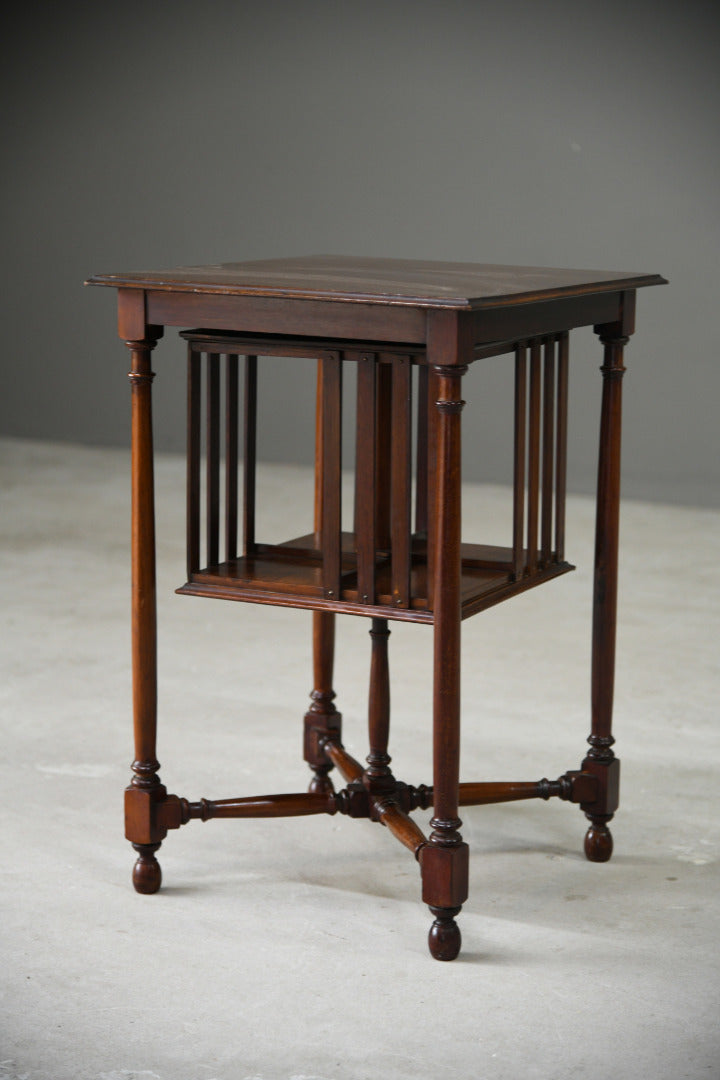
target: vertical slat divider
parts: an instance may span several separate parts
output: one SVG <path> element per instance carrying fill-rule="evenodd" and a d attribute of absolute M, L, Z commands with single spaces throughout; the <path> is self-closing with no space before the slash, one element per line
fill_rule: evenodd
<path fill-rule="evenodd" d="M 426 364 L 418 364 L 417 369 L 417 394 L 418 400 L 417 411 L 416 460 L 416 483 L 415 528 L 416 532 L 427 534 L 428 522 L 428 369 Z"/>
<path fill-rule="evenodd" d="M 188 343 L 187 458 L 186 519 L 187 576 L 189 580 L 200 568 L 200 501 L 201 477 L 201 355 Z"/>
<path fill-rule="evenodd" d="M 375 354 L 360 354 L 357 365 L 356 477 L 355 528 L 356 537 L 358 601 L 362 603 L 375 604 L 376 511 L 375 493 L 377 437 L 376 426 L 377 411 L 376 392 L 377 361 Z"/>
<path fill-rule="evenodd" d="M 527 347 L 525 343 L 518 343 L 515 353 L 514 445 L 513 510 L 513 572 L 515 580 L 520 580 L 524 570 L 524 531 L 526 442 L 527 420 Z"/>
<path fill-rule="evenodd" d="M 531 342 L 530 375 L 530 391 L 528 445 L 528 516 L 527 520 L 528 532 L 527 540 L 528 558 L 528 569 L 531 574 L 537 570 L 538 552 L 538 530 L 540 451 L 541 376 L 541 342 L 537 339 Z"/>
<path fill-rule="evenodd" d="M 437 474 L 436 454 L 438 411 L 435 404 L 438 398 L 438 386 L 437 377 L 433 369 L 428 369 L 427 388 L 427 414 L 428 418 L 427 433 L 428 456 L 427 461 L 427 495 L 428 517 L 427 550 L 427 602 L 428 610 L 434 610 L 434 591 L 436 540 L 435 494 Z"/>
<path fill-rule="evenodd" d="M 567 331 L 559 334 L 558 343 L 557 397 L 556 468 L 555 520 L 555 559 L 559 562 L 564 560 L 567 457 L 568 378 L 569 358 L 569 336 Z"/>
<path fill-rule="evenodd" d="M 391 545 L 391 487 L 390 482 L 391 468 L 392 426 L 391 403 L 392 373 L 391 364 L 383 362 L 379 356 L 376 376 L 376 397 L 377 401 L 376 432 L 377 443 L 376 454 L 375 512 L 377 548 L 381 550 L 389 550 Z"/>
<path fill-rule="evenodd" d="M 394 606 L 408 608 L 410 603 L 411 532 L 412 528 L 411 508 L 412 490 L 412 368 L 410 356 L 395 356 L 392 363 L 392 428 L 393 436 L 391 458 L 391 557 L 392 601 Z"/>
<path fill-rule="evenodd" d="M 541 529 L 541 561 L 543 568 L 550 565 L 552 551 L 554 452 L 554 433 L 555 345 L 554 336 L 548 336 L 544 341 L 543 376 L 542 462 L 542 506 Z"/>
<path fill-rule="evenodd" d="M 316 400 L 315 423 L 315 457 L 314 480 L 314 545 L 319 552 L 322 546 L 322 509 L 323 487 L 322 483 L 323 455 L 323 371 L 322 360 L 318 359 L 316 367 Z"/>
<path fill-rule="evenodd" d="M 247 355 L 245 359 L 244 396 L 243 470 L 243 552 L 246 557 L 252 555 L 255 549 L 256 479 L 257 435 L 257 356 Z"/>
<path fill-rule="evenodd" d="M 225 434 L 225 558 L 229 561 L 237 558 L 238 514 L 238 356 L 234 354 L 226 354 L 226 394 L 225 403 L 226 411 Z"/>
<path fill-rule="evenodd" d="M 322 583 L 325 598 L 335 600 L 340 599 L 341 555 L 341 480 L 342 390 L 342 358 L 335 354 L 329 354 L 322 358 L 323 454 L 322 534 Z"/>
<path fill-rule="evenodd" d="M 220 409 L 219 353 L 207 353 L 207 415 L 206 438 L 206 494 L 207 562 L 208 566 L 216 566 L 219 561 L 219 489 Z"/>

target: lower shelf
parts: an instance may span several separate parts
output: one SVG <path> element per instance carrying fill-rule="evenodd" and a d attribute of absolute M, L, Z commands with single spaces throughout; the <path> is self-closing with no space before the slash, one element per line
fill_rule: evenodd
<path fill-rule="evenodd" d="M 323 589 L 321 553 L 313 546 L 314 536 L 301 537 L 280 545 L 257 545 L 254 555 L 229 560 L 192 573 L 188 582 L 176 591 L 180 594 L 212 597 L 253 603 L 383 617 L 396 620 L 433 623 L 434 613 L 428 605 L 428 576 L 425 546 L 422 538 L 415 538 L 411 566 L 411 600 L 408 607 L 398 607 L 392 601 L 390 554 L 378 551 L 375 574 L 375 604 L 359 601 L 353 534 L 343 534 L 340 598 L 336 600 L 326 599 Z M 494 546 L 462 544 L 461 602 L 463 619 L 575 568 L 567 562 L 551 562 L 515 579 L 512 570 L 512 551 Z"/>

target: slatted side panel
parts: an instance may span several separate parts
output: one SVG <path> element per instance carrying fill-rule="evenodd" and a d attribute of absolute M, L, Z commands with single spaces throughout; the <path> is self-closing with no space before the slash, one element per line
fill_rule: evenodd
<path fill-rule="evenodd" d="M 378 468 L 377 455 L 377 401 L 378 359 L 375 353 L 361 355 L 357 362 L 356 476 L 356 497 L 355 526 L 357 561 L 357 584 L 358 598 L 361 603 L 375 604 L 375 567 L 377 543 L 375 488 Z"/>
<path fill-rule="evenodd" d="M 569 356 L 569 334 L 565 332 L 559 335 L 558 346 L 556 441 L 556 496 L 555 519 L 555 552 L 557 561 L 564 561 L 565 539 L 565 515 L 566 493 L 568 390 Z"/>
<path fill-rule="evenodd" d="M 518 579 L 564 560 L 567 451 L 568 337 L 566 332 L 518 343 L 515 351 L 514 459 L 513 533 L 513 577 Z"/>
<path fill-rule="evenodd" d="M 543 410 L 542 433 L 542 504 L 541 527 L 541 547 L 540 562 L 542 566 L 548 566 L 552 560 L 554 461 L 555 439 L 554 433 L 555 355 L 555 338 L 545 338 L 543 345 Z"/>
<path fill-rule="evenodd" d="M 256 498 L 257 428 L 257 357 L 249 354 L 245 359 L 244 394 L 243 457 L 243 552 L 245 556 L 253 555 L 256 544 L 255 520 Z"/>
<path fill-rule="evenodd" d="M 538 531 L 539 497 L 541 413 L 541 344 L 539 340 L 531 342 L 530 355 L 530 379 L 528 433 L 528 503 L 527 526 L 527 569 L 531 575 L 537 570 L 538 558 Z"/>
<path fill-rule="evenodd" d="M 220 357 L 218 353 L 209 353 L 207 357 L 206 372 L 207 391 L 206 396 L 206 558 L 208 566 L 216 566 L 219 561 L 220 468 Z"/>
<path fill-rule="evenodd" d="M 240 395 L 239 358 L 237 354 L 205 353 L 191 337 L 188 344 L 187 418 L 187 577 L 204 568 L 237 558 L 240 539 L 239 442 L 240 436 Z M 247 357 L 245 361 L 243 460 L 244 483 L 242 511 L 243 547 L 245 554 L 254 548 L 256 441 L 256 357 Z"/>
<path fill-rule="evenodd" d="M 524 342 L 516 346 L 515 359 L 514 444 L 513 516 L 513 575 L 516 580 L 521 578 L 524 570 L 525 488 L 527 409 L 527 347 Z"/>
<path fill-rule="evenodd" d="M 322 471 L 322 578 L 324 597 L 331 600 L 339 599 L 341 574 L 341 476 L 342 454 L 342 357 L 333 353 L 321 358 L 323 426 Z"/>
<path fill-rule="evenodd" d="M 231 354 L 226 356 L 225 389 L 225 553 L 228 561 L 237 557 L 238 551 L 238 410 L 239 397 L 238 390 L 238 356 Z"/>
<path fill-rule="evenodd" d="M 391 582 L 392 602 L 395 607 L 409 608 L 411 600 L 412 468 L 412 365 L 410 356 L 399 356 L 392 360 L 392 430 L 393 434 L 391 458 Z"/>
<path fill-rule="evenodd" d="M 186 520 L 187 530 L 186 547 L 188 580 L 200 567 L 200 509 L 201 487 L 201 415 L 202 357 L 189 342 L 188 349 L 187 417 Z"/>

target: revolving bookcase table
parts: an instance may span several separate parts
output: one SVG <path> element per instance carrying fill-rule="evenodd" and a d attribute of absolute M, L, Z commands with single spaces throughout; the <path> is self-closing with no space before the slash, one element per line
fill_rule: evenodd
<path fill-rule="evenodd" d="M 589 820 L 584 852 L 593 861 L 607 861 L 613 848 L 608 824 L 618 806 L 619 765 L 611 731 L 615 647 L 623 348 L 633 331 L 636 288 L 665 283 L 658 275 L 326 256 L 315 256 L 91 277 L 87 283 L 118 288 L 119 334 L 132 352 L 132 645 L 135 758 L 126 798 L 126 834 L 138 855 L 132 879 L 138 892 L 154 893 L 162 881 L 156 853 L 168 832 L 194 819 L 343 814 L 380 823 L 414 854 L 420 866 L 423 898 L 434 916 L 428 942 L 434 958 L 451 961 L 461 949 L 456 917 L 468 895 L 468 847 L 460 835 L 459 806 L 555 796 L 579 805 Z M 308 792 L 193 802 L 166 792 L 156 756 L 156 620 L 151 351 L 168 326 L 183 328 L 188 350 L 187 483 L 187 579 L 182 594 L 309 609 L 313 614 L 314 686 L 304 722 L 304 757 L 314 774 Z M 604 347 L 596 522 L 590 748 L 580 766 L 554 781 L 459 783 L 461 620 L 572 569 L 564 555 L 564 528 L 569 330 L 592 324 Z M 258 367 L 278 356 L 317 360 L 314 532 L 266 544 L 255 532 Z M 507 548 L 461 538 L 461 381 L 470 364 L 505 355 L 514 368 L 513 505 Z M 433 625 L 433 784 L 413 786 L 396 779 L 389 765 L 389 619 Z M 370 618 L 369 754 L 364 766 L 344 750 L 333 684 L 335 614 L 353 614 Z M 355 497 L 352 529 L 344 529 L 341 510 L 343 374 L 356 378 Z M 434 808 L 427 837 L 410 815 L 413 809 Z M 330 774 L 335 767 L 346 786 L 336 791 Z"/>

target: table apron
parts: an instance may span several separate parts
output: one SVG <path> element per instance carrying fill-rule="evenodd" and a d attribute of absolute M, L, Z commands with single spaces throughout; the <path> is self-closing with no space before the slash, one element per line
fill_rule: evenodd
<path fill-rule="evenodd" d="M 426 330 L 426 317 L 424 309 L 406 306 L 245 296 L 234 296 L 161 291 L 146 292 L 146 323 L 167 326 L 199 326 L 210 329 L 321 337 L 337 337 L 358 340 L 412 343 L 424 343 Z"/>

